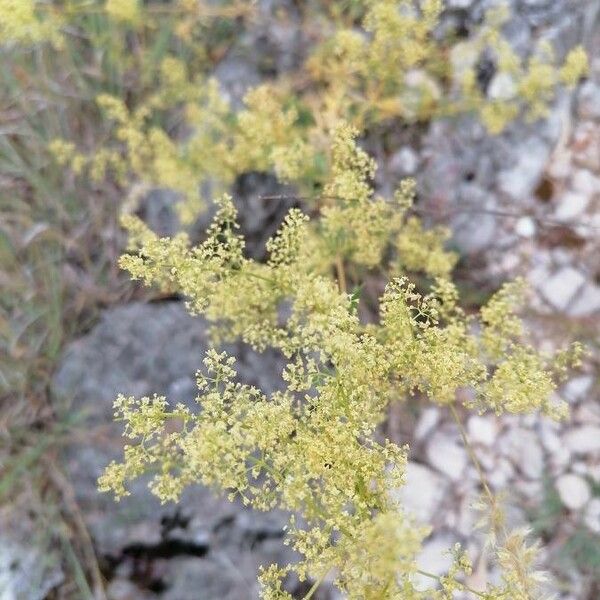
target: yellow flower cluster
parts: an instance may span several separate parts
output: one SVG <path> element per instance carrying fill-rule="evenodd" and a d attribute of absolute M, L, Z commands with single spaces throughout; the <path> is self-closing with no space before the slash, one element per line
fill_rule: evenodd
<path fill-rule="evenodd" d="M 48 40 L 55 43 L 59 42 L 58 29 L 62 20 L 57 13 L 45 13 L 44 18 L 39 14 L 36 0 L 0 0 L 0 44 L 13 43 L 21 43 L 30 44 Z"/>
<path fill-rule="evenodd" d="M 170 51 L 158 65 L 149 51 L 132 58 L 123 44 L 112 50 L 122 70 L 132 60 L 142 60 L 133 70 L 139 70 L 150 85 L 127 106 L 130 116 L 115 117 L 113 144 L 102 150 L 121 155 L 118 183 L 126 187 L 131 181 L 145 185 L 170 187 L 181 193 L 180 215 L 184 224 L 193 221 L 206 203 L 199 192 L 207 182 L 224 192 L 237 175 L 252 170 L 274 172 L 281 180 L 298 182 L 303 191 L 313 191 L 324 179 L 331 156 L 329 151 L 332 134 L 340 122 L 349 122 L 360 129 L 397 120 L 410 123 L 474 112 L 491 133 L 498 133 L 521 115 L 533 120 L 545 116 L 560 85 L 574 86 L 587 71 L 587 56 L 580 46 L 572 50 L 561 67 L 546 43 L 527 60 L 519 56 L 500 31 L 509 13 L 501 8 L 489 10 L 482 24 L 463 40 L 440 37 L 436 29 L 443 6 L 442 0 L 377 0 L 359 0 L 362 28 L 334 21 L 300 70 L 247 91 L 242 111 L 232 110 L 215 83 L 204 75 L 210 66 L 202 36 L 194 38 L 210 11 L 203 3 L 183 2 L 172 6 L 173 36 L 192 58 L 186 65 Z M 134 30 L 144 26 L 152 37 L 161 17 L 136 0 L 107 0 L 105 10 L 110 18 Z M 26 24 L 11 27 L 15 32 L 41 26 L 33 11 L 33 4 L 24 0 L 9 18 Z M 174 136 L 164 127 L 164 115 L 183 108 L 185 136 Z M 84 175 L 101 149 L 93 149 L 87 158 L 76 153 L 73 168 Z M 490 61 L 493 77 L 488 86 L 480 82 L 477 74 L 482 59 Z M 95 165 L 95 175 L 102 175 L 102 165 Z M 373 214 L 376 228 L 382 215 Z M 434 267 L 441 273 L 447 265 Z M 400 243 L 412 244 L 408 238 Z"/>
<path fill-rule="evenodd" d="M 454 69 L 452 78 L 463 96 L 452 104 L 451 112 L 461 112 L 468 106 L 477 112 L 489 131 L 494 134 L 499 133 L 521 113 L 531 121 L 547 116 L 550 105 L 560 85 L 575 86 L 588 70 L 587 55 L 581 46 L 576 47 L 569 52 L 562 67 L 557 64 L 552 47 L 546 42 L 540 43 L 536 53 L 526 60 L 520 57 L 501 34 L 500 29 L 509 16 L 508 11 L 501 8 L 495 8 L 488 11 L 483 25 L 469 40 L 457 44 L 452 50 Z M 483 89 L 477 84 L 476 67 L 481 56 L 486 56 L 494 65 L 493 77 L 487 89 Z"/>
<path fill-rule="evenodd" d="M 283 509 L 302 516 L 289 521 L 287 540 L 302 558 L 294 565 L 268 567 L 260 573 L 264 599 L 290 598 L 281 581 L 291 571 L 301 580 L 333 577 L 338 588 L 351 599 L 448 599 L 465 588 L 462 578 L 471 571 L 470 561 L 457 547 L 449 573 L 436 579 L 440 589 L 423 592 L 415 588 L 416 558 L 428 528 L 416 525 L 391 493 L 404 483 L 407 450 L 379 437 L 376 432 L 390 402 L 419 391 L 436 403 L 455 406 L 458 388 L 474 390 L 467 406 L 502 413 L 540 410 L 556 418 L 565 414 L 549 400 L 557 379 L 578 354 L 546 357 L 520 342 L 524 328 L 514 312 L 524 293 L 520 282 L 503 287 L 476 316 L 467 316 L 458 304 L 458 290 L 448 279 L 439 277 L 425 296 L 405 276 L 392 278 L 380 299 L 380 321 L 365 325 L 358 316 L 353 296 L 340 284 L 344 268 L 352 278 L 383 262 L 384 248 L 402 254 L 390 263 L 417 267 L 433 276 L 447 275 L 453 260 L 443 256 L 443 237 L 430 237 L 415 217 L 407 216 L 415 185 L 404 182 L 393 201 L 375 198 L 369 182 L 376 165 L 355 143 L 356 130 L 342 124 L 333 135 L 332 166 L 324 192 L 328 203 L 315 223 L 296 209 L 291 210 L 276 235 L 267 244 L 270 258 L 263 264 L 244 257 L 244 241 L 236 231 L 236 212 L 230 196 L 222 197 L 204 243 L 192 247 L 186 234 L 160 239 L 136 217 L 126 217 L 123 223 L 130 233 L 130 245 L 120 264 L 135 278 L 184 294 L 191 311 L 204 314 L 214 324 L 216 339 L 240 338 L 261 350 L 268 346 L 280 349 L 289 361 L 283 375 L 287 388 L 267 396 L 258 389 L 235 382 L 234 358 L 210 349 L 204 361 L 205 371 L 198 374 L 198 412 L 179 405 L 171 409 L 164 397 L 135 399 L 120 396 L 115 403 L 116 417 L 124 422 L 128 444 L 122 462 L 109 465 L 99 482 L 100 490 L 127 495 L 127 482 L 146 472 L 155 472 L 150 488 L 163 502 L 176 500 L 187 486 L 200 482 L 259 510 Z M 505 535 L 494 546 L 505 575 L 503 586 L 489 586 L 485 598 L 520 597 L 530 575 L 513 557 L 532 564 L 535 548 L 526 546 L 522 534 Z M 388 211 L 378 230 L 356 228 L 355 207 L 371 222 L 370 211 Z M 315 244 L 331 250 L 328 267 L 309 257 Z M 412 240 L 421 232 L 427 244 L 397 243 L 397 239 Z M 376 247 L 365 256 L 360 250 L 363 245 Z M 284 302 L 289 307 L 284 320 L 279 309 Z M 330 278 L 337 263 L 338 281 Z"/>
<path fill-rule="evenodd" d="M 117 21 L 135 23 L 138 19 L 140 15 L 139 8 L 139 4 L 138 0 L 106 0 L 105 9 L 108 16 Z"/>

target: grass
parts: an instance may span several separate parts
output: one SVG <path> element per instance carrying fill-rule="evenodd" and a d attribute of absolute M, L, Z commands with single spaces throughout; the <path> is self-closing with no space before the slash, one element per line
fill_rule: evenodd
<path fill-rule="evenodd" d="M 17 517 L 28 512 L 34 521 L 32 529 L 46 534 L 35 542 L 44 556 L 58 558 L 65 577 L 56 597 L 104 598 L 103 583 L 91 540 L 77 506 L 71 484 L 60 470 L 60 451 L 78 431 L 78 415 L 69 415 L 51 396 L 51 378 L 66 344 L 89 328 L 102 308 L 118 303 L 138 293 L 116 265 L 125 242 L 117 222 L 124 191 L 110 178 L 100 184 L 74 178 L 71 172 L 58 166 L 46 148 L 55 137 L 74 141 L 82 152 L 92 152 L 106 141 L 111 133 L 95 103 L 99 93 L 115 94 L 134 106 L 152 90 L 162 60 L 169 52 L 190 61 L 189 49 L 173 40 L 174 18 L 165 12 L 153 26 L 133 34 L 110 24 L 99 11 L 83 14 L 66 27 L 65 45 L 59 51 L 46 45 L 24 48 L 13 46 L 0 47 L 0 395 L 3 408 L 0 418 L 0 506 L 18 506 Z M 225 53 L 239 25 L 225 19 L 202 30 L 209 51 L 205 61 L 209 65 Z"/>
<path fill-rule="evenodd" d="M 17 516 L 30 513 L 33 531 L 47 533 L 33 538 L 42 555 L 62 563 L 54 566 L 64 571 L 63 593 L 82 598 L 95 597 L 101 598 L 101 582 L 92 565 L 96 562 L 82 522 L 76 527 L 64 496 L 65 481 L 56 479 L 57 456 L 77 426 L 76 418 L 64 416 L 50 397 L 51 378 L 64 345 L 92 323 L 98 310 L 131 292 L 115 267 L 122 240 L 116 225 L 119 197 L 117 188 L 100 189 L 76 184 L 54 164 L 45 146 L 54 136 L 92 140 L 104 134 L 93 100 L 103 81 L 86 75 L 75 48 L 55 62 L 40 48 L 29 50 L 4 50 L 0 62 L 0 141 L 0 362 L 0 397 L 3 407 L 0 425 L 0 503 L 20 507 Z M 107 86 L 114 89 L 111 79 Z"/>

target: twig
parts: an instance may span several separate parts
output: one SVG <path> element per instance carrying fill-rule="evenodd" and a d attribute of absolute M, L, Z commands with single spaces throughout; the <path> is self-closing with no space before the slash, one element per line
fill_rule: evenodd
<path fill-rule="evenodd" d="M 76 500 L 74 491 L 71 485 L 67 479 L 52 460 L 48 459 L 44 459 L 52 482 L 59 491 L 70 513 L 80 537 L 83 548 L 82 548 L 90 573 L 93 582 L 94 596 L 97 600 L 107 600 L 104 589 L 103 577 L 100 570 L 97 559 L 92 540 L 79 506 Z"/>
<path fill-rule="evenodd" d="M 410 212 L 417 214 L 435 216 L 446 218 L 461 214 L 484 214 L 503 218 L 518 219 L 525 217 L 529 217 L 535 221 L 540 225 L 554 227 L 580 227 L 590 229 L 596 231 L 600 231 L 600 226 L 585 222 L 566 222 L 546 217 L 539 217 L 534 214 L 525 212 L 520 213 L 501 210 L 472 207 L 454 208 L 442 211 L 414 206 L 410 208 Z M 288 201 L 292 200 L 305 201 L 315 201 L 321 199 L 328 199 L 339 200 L 339 197 L 331 196 L 271 195 L 273 196 L 261 196 L 261 200 L 274 201 Z"/>

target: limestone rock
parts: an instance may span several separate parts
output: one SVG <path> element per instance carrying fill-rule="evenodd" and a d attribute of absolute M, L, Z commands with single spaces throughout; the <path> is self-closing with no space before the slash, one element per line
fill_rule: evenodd
<path fill-rule="evenodd" d="M 585 276 L 578 270 L 570 266 L 566 266 L 561 268 L 539 286 L 539 290 L 544 299 L 554 308 L 560 311 L 564 311 L 586 281 Z"/>
<path fill-rule="evenodd" d="M 442 432 L 436 432 L 431 438 L 427 446 L 426 451 L 428 462 L 434 467 L 453 481 L 457 481 L 461 478 L 468 461 L 466 450 L 461 446 L 457 440 Z"/>
<path fill-rule="evenodd" d="M 426 466 L 409 460 L 406 470 L 406 484 L 394 492 L 404 507 L 420 521 L 428 524 L 439 508 L 449 482 Z"/>
<path fill-rule="evenodd" d="M 530 479 L 537 479 L 541 477 L 544 466 L 544 459 L 538 436 L 530 430 L 519 428 L 513 428 L 506 433 L 502 438 L 500 445 L 506 454 L 517 468 Z"/>
<path fill-rule="evenodd" d="M 133 494 L 116 504 L 110 495 L 98 493 L 96 480 L 110 460 L 120 457 L 122 446 L 121 425 L 112 422 L 112 401 L 119 392 L 138 395 L 165 394 L 170 401 L 184 403 L 196 411 L 194 375 L 208 346 L 205 321 L 188 315 L 181 301 L 150 304 L 135 303 L 107 311 L 88 335 L 72 343 L 66 350 L 53 383 L 57 403 L 71 402 L 71 414 L 80 414 L 86 434 L 65 449 L 64 467 L 74 485 L 75 494 L 100 557 L 110 565 L 116 578 L 134 581 L 140 560 L 156 566 L 158 583 L 166 589 L 176 590 L 170 597 L 179 600 L 198 598 L 199 589 L 206 589 L 206 597 L 227 600 L 249 600 L 256 597 L 254 584 L 259 565 L 290 559 L 290 551 L 282 542 L 285 514 L 257 513 L 219 497 L 200 485 L 187 489 L 177 507 L 161 504 L 148 490 L 144 479 L 132 484 Z M 258 355 L 241 344 L 226 348 L 239 359 L 236 364 L 240 379 L 269 393 L 282 385 L 279 375 L 284 361 L 274 353 Z M 154 584 L 148 579 L 144 584 L 147 591 Z M 226 559 L 237 566 L 225 568 Z M 182 574 L 196 572 L 194 578 Z"/>
<path fill-rule="evenodd" d="M 555 214 L 556 219 L 563 221 L 569 221 L 581 218 L 582 214 L 586 209 L 591 198 L 583 192 L 569 191 L 563 195 L 557 208 Z"/>
<path fill-rule="evenodd" d="M 517 156 L 517 161 L 514 167 L 510 169 L 502 171 L 499 175 L 499 184 L 500 190 L 514 200 L 522 202 L 526 200 L 530 197 L 542 174 L 547 162 L 550 150 L 548 146 L 541 138 L 535 137 L 531 137 L 515 149 Z"/>
<path fill-rule="evenodd" d="M 587 527 L 593 532 L 600 535 L 600 498 L 595 497 L 591 499 L 587 506 L 585 510 L 584 517 L 584 522 Z"/>
<path fill-rule="evenodd" d="M 569 449 L 574 453 L 582 454 L 600 451 L 600 427 L 591 425 L 584 426 L 570 429 L 564 436 L 564 442 Z"/>
<path fill-rule="evenodd" d="M 485 446 L 490 446 L 495 442 L 498 431 L 498 425 L 496 420 L 493 416 L 487 415 L 486 416 L 472 415 L 467 422 L 467 428 L 471 442 L 481 444 Z"/>

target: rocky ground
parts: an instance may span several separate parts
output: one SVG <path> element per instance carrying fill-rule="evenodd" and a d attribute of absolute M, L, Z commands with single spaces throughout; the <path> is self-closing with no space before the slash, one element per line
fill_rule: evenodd
<path fill-rule="evenodd" d="M 562 96 L 547 122 L 512 126 L 504 135 L 490 140 L 479 124 L 469 119 L 434 124 L 420 139 L 403 142 L 382 166 L 377 183 L 383 190 L 408 175 L 417 177 L 425 219 L 451 225 L 454 244 L 462 256 L 457 275 L 469 290 L 492 290 L 500 281 L 520 275 L 531 284 L 532 294 L 527 314 L 536 342 L 550 349 L 571 339 L 583 339 L 591 350 L 585 366 L 556 392 L 571 405 L 571 418 L 560 425 L 536 416 L 498 418 L 490 414 L 465 416 L 465 426 L 492 490 L 505 494 L 511 523 L 528 525 L 544 543 L 544 560 L 564 600 L 594 600 L 600 596 L 600 387 L 598 377 L 600 337 L 600 58 L 593 60 L 591 75 L 575 95 Z M 106 591 L 109 600 L 144 599 L 193 600 L 257 598 L 256 572 L 259 565 L 289 559 L 289 550 L 282 544 L 284 515 L 259 515 L 217 499 L 201 487 L 188 493 L 179 507 L 160 506 L 141 483 L 135 495 L 118 504 L 96 491 L 96 479 L 104 465 L 121 451 L 120 426 L 112 424 L 112 401 L 118 392 L 139 395 L 164 392 L 172 401 L 194 402 L 194 376 L 207 346 L 205 323 L 187 315 L 180 301 L 168 300 L 149 304 L 135 303 L 107 310 L 91 332 L 68 345 L 54 378 L 53 393 L 57 403 L 81 417 L 80 436 L 63 449 L 64 473 L 73 484 L 72 505 L 82 516 L 99 560 L 99 567 L 110 582 Z M 414 428 L 397 427 L 396 435 L 412 445 L 407 486 L 399 492 L 418 518 L 435 525 L 419 561 L 425 570 L 442 573 L 450 562 L 444 551 L 458 540 L 468 548 L 477 565 L 469 583 L 474 588 L 491 577 L 474 524 L 478 516 L 471 507 L 480 490 L 478 476 L 460 440 L 460 433 L 447 411 L 433 407 L 414 407 Z M 514 0 L 508 30 L 513 43 L 526 52 L 540 35 L 552 40 L 560 54 L 582 39 L 593 57 L 600 57 L 599 6 L 594 0 Z M 0 514 L 2 525 L 0 551 L 0 584 L 14 592 L 5 598 L 43 599 L 64 577 L 50 553 L 41 553 L 26 516 L 17 521 L 10 514 Z M 290 69 L 306 51 L 307 41 L 298 27 L 277 21 L 272 28 L 249 33 L 221 64 L 216 73 L 228 94 L 238 102 L 246 87 L 259 81 L 264 57 L 277 56 L 276 70 Z M 236 197 L 242 197 L 244 228 L 254 242 L 251 251 L 257 256 L 287 207 L 265 206 L 259 199 L 279 189 L 269 177 L 251 174 L 237 182 Z M 279 385 L 280 356 L 259 355 L 239 345 L 234 350 L 243 379 L 267 391 Z M 168 194 L 158 192 L 145 217 L 166 235 L 175 229 Z M 448 20 L 479 20 L 487 0 L 448 0 Z M 263 49 L 257 53 L 244 52 L 247 47 Z"/>
<path fill-rule="evenodd" d="M 440 223 L 450 214 L 455 243 L 462 253 L 462 266 L 471 281 L 483 286 L 519 275 L 527 280 L 532 291 L 527 312 L 532 332 L 538 343 L 550 349 L 573 337 L 584 340 L 591 352 L 585 367 L 557 392 L 571 407 L 571 418 L 561 425 L 536 416 L 519 417 L 469 416 L 466 424 L 478 458 L 494 492 L 506 492 L 514 522 L 528 525 L 544 541 L 545 566 L 553 572 L 556 588 L 569 600 L 599 598 L 600 534 L 600 390 L 598 378 L 600 319 L 600 60 L 595 59 L 590 77 L 575 96 L 562 98 L 546 124 L 513 128 L 499 138 L 484 140 L 478 123 L 437 123 L 425 137 L 420 160 L 409 147 L 400 150 L 389 162 L 404 175 L 415 171 L 424 191 L 425 205 Z M 478 557 L 482 548 L 471 532 L 475 516 L 470 506 L 479 492 L 479 478 L 462 445 L 459 432 L 449 415 L 435 407 L 422 411 L 414 431 L 414 462 L 410 465 L 404 498 L 424 519 L 436 522 L 435 532 L 425 546 L 423 560 L 429 570 L 442 573 L 449 560 L 442 553 L 452 540 L 462 539 Z M 591 56 L 599 57 L 598 11 L 579 3 Z M 523 2 L 520 19 L 534 23 L 528 15 L 544 5 L 549 15 L 559 2 Z M 577 20 L 574 13 L 562 13 L 557 25 L 567 35 Z M 471 586 L 491 576 L 482 560 L 473 575 Z M 441 185 L 450 179 L 454 185 Z"/>

